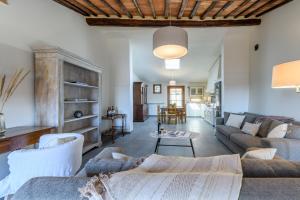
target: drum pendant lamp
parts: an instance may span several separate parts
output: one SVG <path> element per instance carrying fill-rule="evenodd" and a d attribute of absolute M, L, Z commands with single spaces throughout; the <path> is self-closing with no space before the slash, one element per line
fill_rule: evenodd
<path fill-rule="evenodd" d="M 183 29 L 179 27 L 172 26 L 168 26 L 159 29 L 154 33 L 153 38 L 153 54 L 157 57 L 163 59 L 175 59 L 180 58 L 186 55 L 188 51 L 188 36 L 187 32 Z"/>

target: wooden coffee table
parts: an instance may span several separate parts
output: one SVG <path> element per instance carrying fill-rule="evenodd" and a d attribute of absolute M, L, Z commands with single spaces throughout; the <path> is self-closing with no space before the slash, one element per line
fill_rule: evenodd
<path fill-rule="evenodd" d="M 191 132 L 185 131 L 178 131 L 183 133 L 175 136 L 176 135 L 172 135 L 168 134 L 168 130 L 164 135 L 164 133 L 158 134 L 158 133 L 156 130 L 155 132 L 151 132 L 150 135 L 152 137 L 157 138 L 157 140 L 154 153 L 158 153 L 158 148 L 161 146 L 166 146 L 183 147 L 189 147 L 191 148 L 193 153 L 193 157 L 195 157 L 195 153 L 193 144 L 191 136 Z M 161 144 L 161 139 L 167 139 L 184 140 L 189 140 L 190 145 L 186 145 L 168 144 Z"/>

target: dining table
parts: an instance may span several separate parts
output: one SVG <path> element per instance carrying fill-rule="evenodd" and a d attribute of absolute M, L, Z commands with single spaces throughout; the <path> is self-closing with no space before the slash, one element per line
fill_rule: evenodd
<path fill-rule="evenodd" d="M 175 108 L 176 112 L 177 119 L 181 120 L 182 122 L 186 122 L 186 111 L 185 107 L 177 107 Z M 169 109 L 174 109 L 174 108 L 166 106 L 162 106 L 164 107 L 160 107 L 160 111 L 161 115 L 160 113 L 161 116 L 160 116 L 163 123 L 169 121 L 166 118 L 168 114 L 167 114 Z M 176 121 L 177 123 L 177 120 Z"/>

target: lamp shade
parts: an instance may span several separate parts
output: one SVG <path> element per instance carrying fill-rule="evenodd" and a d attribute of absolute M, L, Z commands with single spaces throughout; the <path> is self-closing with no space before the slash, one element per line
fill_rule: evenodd
<path fill-rule="evenodd" d="M 300 86 L 300 60 L 296 60 L 298 61 L 294 61 L 281 64 L 277 65 L 273 67 L 272 82 L 272 88 L 299 88 Z"/>
<path fill-rule="evenodd" d="M 166 27 L 164 27 L 159 29 L 154 33 L 153 38 L 153 54 L 157 57 L 163 59 L 173 59 L 180 58 L 186 55 L 188 51 L 188 36 L 187 32 L 183 29 L 178 27 L 170 26 Z"/>

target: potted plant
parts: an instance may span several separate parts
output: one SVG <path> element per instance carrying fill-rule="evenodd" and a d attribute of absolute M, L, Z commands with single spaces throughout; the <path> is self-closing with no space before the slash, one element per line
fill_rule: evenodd
<path fill-rule="evenodd" d="M 22 82 L 29 73 L 31 71 L 24 71 L 24 69 L 18 69 L 13 75 L 10 81 L 6 84 L 6 75 L 4 74 L 0 75 L 0 134 L 2 134 L 6 131 L 4 113 L 3 115 L 3 110 L 7 102 L 12 96 L 17 88 Z"/>

